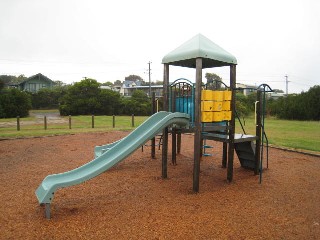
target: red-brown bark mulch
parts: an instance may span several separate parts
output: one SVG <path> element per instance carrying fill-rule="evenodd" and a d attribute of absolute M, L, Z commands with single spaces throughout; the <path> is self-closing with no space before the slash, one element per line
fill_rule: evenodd
<path fill-rule="evenodd" d="M 264 171 L 262 184 L 258 184 L 258 176 L 254 176 L 252 172 L 241 168 L 235 154 L 234 180 L 231 184 L 226 182 L 226 169 L 221 168 L 221 157 L 222 147 L 221 143 L 210 141 L 212 157 L 203 157 L 201 162 L 200 185 L 200 192 L 196 194 L 192 193 L 193 155 L 193 135 L 182 135 L 182 152 L 177 158 L 177 166 L 168 165 L 168 179 L 161 179 L 161 151 L 157 150 L 157 159 L 150 159 L 150 147 L 145 147 L 143 152 L 139 149 L 125 160 L 108 171 L 93 179 L 82 184 L 58 190 L 51 205 L 52 220 L 44 219 L 44 209 L 39 206 L 35 193 L 36 188 L 48 174 L 64 172 L 79 166 L 93 159 L 94 146 L 113 142 L 127 135 L 128 132 L 120 132 L 96 133 L 49 137 L 0 141 L 0 239 L 320 239 L 320 158 L 276 149 L 270 149 L 269 169 Z"/>

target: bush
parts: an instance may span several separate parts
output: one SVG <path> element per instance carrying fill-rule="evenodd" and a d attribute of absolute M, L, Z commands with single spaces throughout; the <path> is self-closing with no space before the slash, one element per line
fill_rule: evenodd
<path fill-rule="evenodd" d="M 90 114 L 99 115 L 106 115 L 121 114 L 121 101 L 120 94 L 111 90 L 104 89 L 100 89 L 100 84 L 96 80 L 90 79 L 85 79 L 80 82 L 76 83 L 68 88 L 65 95 L 61 99 L 61 103 L 59 107 L 60 113 L 62 115 L 86 115 Z"/>
<path fill-rule="evenodd" d="M 311 88 L 306 92 L 302 92 L 301 94 L 295 95 L 289 95 L 285 97 L 280 98 L 277 100 L 273 100 L 269 102 L 269 105 L 267 105 L 267 109 L 268 113 L 272 115 L 282 119 L 297 120 L 311 120 L 320 121 L 320 86 L 318 85 Z"/>
<path fill-rule="evenodd" d="M 40 89 L 37 93 L 32 94 L 32 108 L 35 109 L 57 109 L 59 106 L 59 101 L 62 97 L 65 92 L 65 90 L 58 88 L 51 89 L 43 88 L 44 89 Z"/>
<path fill-rule="evenodd" d="M 23 117 L 25 117 L 29 115 L 29 111 L 31 108 L 31 97 L 28 93 L 20 91 L 21 90 L 15 89 L 6 89 L 1 91 L 0 100 L 0 118 L 13 118 L 18 116 Z"/>

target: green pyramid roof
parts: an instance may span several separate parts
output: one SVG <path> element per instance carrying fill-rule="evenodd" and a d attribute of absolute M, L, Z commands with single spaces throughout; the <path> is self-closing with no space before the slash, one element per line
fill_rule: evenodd
<path fill-rule="evenodd" d="M 214 67 L 227 66 L 237 64 L 237 60 L 234 56 L 223 49 L 201 34 L 198 34 L 168 54 L 162 59 L 162 63 L 172 65 L 192 68 L 196 68 L 196 58 L 203 58 L 203 68 L 209 68 Z"/>

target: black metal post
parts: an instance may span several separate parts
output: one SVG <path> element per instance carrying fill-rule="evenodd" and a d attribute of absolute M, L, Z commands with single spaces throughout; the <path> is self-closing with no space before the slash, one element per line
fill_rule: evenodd
<path fill-rule="evenodd" d="M 236 89 L 235 91 L 236 85 L 236 65 L 231 65 L 230 68 L 230 88 L 232 92 L 231 105 L 231 120 L 229 126 L 229 135 L 228 154 L 228 164 L 227 175 L 227 179 L 230 183 L 233 179 L 233 171 L 234 151 L 234 144 L 235 124 L 235 101 Z"/>
<path fill-rule="evenodd" d="M 255 158 L 255 164 L 254 173 L 255 175 L 259 174 L 260 161 L 261 149 L 261 135 L 262 137 L 261 130 L 262 129 L 261 122 L 261 104 L 262 106 L 261 92 L 259 89 L 257 92 L 256 112 L 256 133 L 257 139 L 256 139 Z"/>
<path fill-rule="evenodd" d="M 222 163 L 222 168 L 226 168 L 227 166 L 227 158 L 228 144 L 224 142 L 223 143 L 223 148 Z"/>

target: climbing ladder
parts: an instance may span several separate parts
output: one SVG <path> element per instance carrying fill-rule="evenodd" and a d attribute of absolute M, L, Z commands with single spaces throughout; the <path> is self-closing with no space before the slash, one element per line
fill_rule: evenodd
<path fill-rule="evenodd" d="M 211 156 L 213 155 L 209 153 L 205 150 L 209 149 L 212 149 L 213 147 L 213 146 L 207 145 L 207 142 L 205 138 L 203 141 L 203 154 L 201 155 L 206 156 Z"/>

